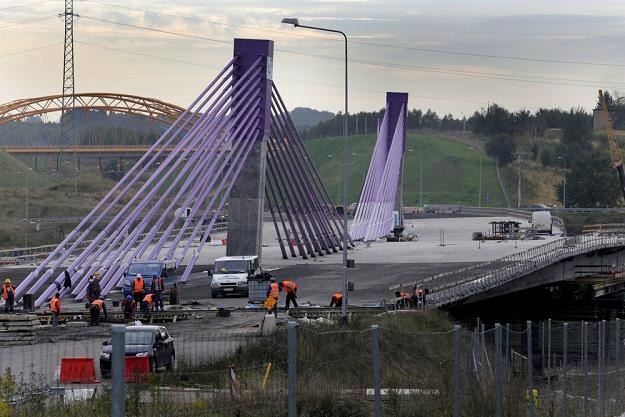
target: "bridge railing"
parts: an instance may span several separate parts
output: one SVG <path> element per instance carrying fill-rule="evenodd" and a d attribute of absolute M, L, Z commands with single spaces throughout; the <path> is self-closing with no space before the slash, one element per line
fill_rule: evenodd
<path fill-rule="evenodd" d="M 521 252 L 495 260 L 474 265 L 450 272 L 439 274 L 425 279 L 416 283 L 428 287 L 428 283 L 432 282 L 441 283 L 429 288 L 428 304 L 438 307 L 499 287 L 564 259 L 600 249 L 621 246 L 625 246 L 625 235 L 615 235 L 611 236 L 599 235 L 583 235 L 574 237 L 564 238 Z"/>
<path fill-rule="evenodd" d="M 45 258 L 54 250 L 57 248 L 58 244 L 44 245 L 35 247 L 19 248 L 0 250 L 0 266 L 5 265 L 16 265 L 32 263 Z M 87 240 L 82 242 L 73 250 L 71 256 L 77 256 L 83 250 L 92 243 L 92 240 Z M 227 230 L 227 221 L 217 221 L 211 231 L 213 233 L 222 232 Z M 192 231 L 189 227 L 183 234 L 182 241 L 190 238 Z M 152 241 L 158 240 L 162 236 L 163 232 L 158 232 Z M 201 236 L 207 230 L 204 225 L 198 235 Z M 176 236 L 180 229 L 174 229 L 170 236 Z M 145 232 L 141 237 L 142 238 L 148 235 Z"/>

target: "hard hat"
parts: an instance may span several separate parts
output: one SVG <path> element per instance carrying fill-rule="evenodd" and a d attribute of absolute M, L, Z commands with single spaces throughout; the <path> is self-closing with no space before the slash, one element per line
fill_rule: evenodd
<path fill-rule="evenodd" d="M 11 284 L 11 280 L 8 278 L 6 278 L 4 282 L 6 284 Z"/>
<path fill-rule="evenodd" d="M 105 300 L 105 297 L 104 296 L 100 296 L 99 299 L 101 300 Z"/>
<path fill-rule="evenodd" d="M 99 278 L 101 275 L 102 274 L 98 271 L 97 270 L 94 274 L 94 277 Z"/>
<path fill-rule="evenodd" d="M 136 278 L 142 278 L 142 275 L 140 274 L 136 274 Z"/>
<path fill-rule="evenodd" d="M 158 275 L 154 273 L 153 275 L 152 273 L 152 278 L 157 278 Z"/>
<path fill-rule="evenodd" d="M 276 281 L 275 277 L 271 277 L 270 280 L 270 282 L 276 282 Z"/>
<path fill-rule="evenodd" d="M 133 297 L 130 295 L 129 294 L 126 298 L 126 300 L 130 302 L 131 301 L 133 300 Z"/>

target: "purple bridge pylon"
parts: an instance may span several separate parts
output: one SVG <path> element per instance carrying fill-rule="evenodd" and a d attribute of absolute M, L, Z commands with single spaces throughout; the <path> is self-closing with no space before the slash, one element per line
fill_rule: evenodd
<path fill-rule="evenodd" d="M 215 224 L 224 213 L 228 215 L 228 255 L 261 255 L 263 218 L 265 202 L 274 222 L 277 238 L 283 257 L 313 257 L 336 252 L 341 249 L 342 231 L 339 218 L 272 79 L 273 41 L 264 40 L 234 39 L 234 57 L 181 115 L 48 257 L 37 266 L 16 288 L 16 300 L 29 293 L 36 296 L 35 307 L 42 306 L 59 288 L 63 297 L 72 295 L 77 301 L 85 298 L 89 277 L 99 270 L 103 296 L 123 285 L 126 270 L 132 261 L 172 260 L 184 271 L 178 274 L 180 282 L 185 282 L 206 245 Z M 71 277 L 72 288 L 62 288 L 66 271 Z M 173 147 L 168 155 L 163 150 Z"/>
<path fill-rule="evenodd" d="M 393 229 L 393 212 L 397 211 L 399 215 L 399 222 L 403 223 L 403 187 L 402 169 L 406 138 L 406 118 L 408 93 L 387 93 L 385 113 L 380 125 L 377 139 L 369 167 L 357 205 L 354 220 L 351 227 L 350 235 L 353 240 L 359 240 L 370 241 L 387 235 Z"/>

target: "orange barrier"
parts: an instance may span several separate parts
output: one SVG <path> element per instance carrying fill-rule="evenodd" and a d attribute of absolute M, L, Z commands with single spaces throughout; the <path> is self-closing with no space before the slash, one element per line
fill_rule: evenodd
<path fill-rule="evenodd" d="M 125 359 L 124 377 L 126 382 L 143 382 L 147 380 L 147 377 L 150 372 L 150 368 L 149 357 L 140 357 L 127 356 Z"/>
<path fill-rule="evenodd" d="M 60 381 L 62 383 L 81 383 L 88 384 L 97 383 L 95 372 L 95 362 L 93 358 L 62 358 L 61 364 Z"/>

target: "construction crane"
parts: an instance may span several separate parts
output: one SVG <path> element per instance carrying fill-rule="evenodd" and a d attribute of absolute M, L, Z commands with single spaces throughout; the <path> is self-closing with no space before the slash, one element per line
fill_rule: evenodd
<path fill-rule="evenodd" d="M 613 165 L 617 171 L 619 176 L 621 190 L 625 199 L 625 172 L 623 166 L 623 158 L 614 133 L 608 107 L 607 106 L 602 90 L 599 90 L 599 100 L 602 112 L 603 123 L 607 133 Z"/>

